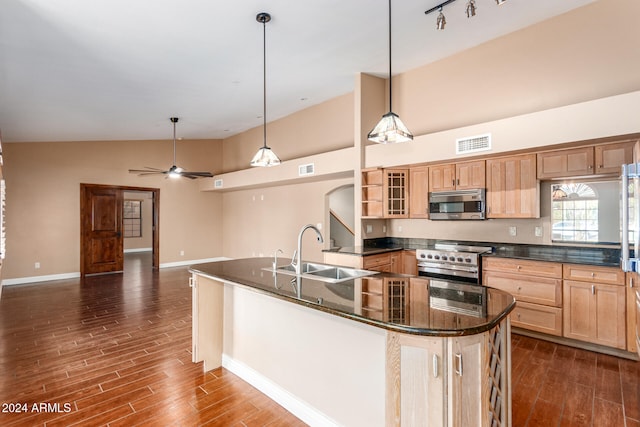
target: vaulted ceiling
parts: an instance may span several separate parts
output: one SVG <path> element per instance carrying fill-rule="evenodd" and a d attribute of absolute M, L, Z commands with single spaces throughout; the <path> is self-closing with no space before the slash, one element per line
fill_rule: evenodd
<path fill-rule="evenodd" d="M 224 138 L 262 124 L 262 24 L 255 21 L 257 12 L 270 12 L 273 20 L 266 26 L 267 62 L 267 117 L 270 121 L 354 90 L 355 73 L 362 72 L 386 77 L 388 70 L 388 2 L 384 0 L 269 0 L 220 1 L 216 0 L 3 0 L 0 16 L 0 129 L 5 142 L 164 139 L 170 138 L 169 116 L 179 116 L 179 135 L 186 138 Z M 447 23 L 445 31 L 436 30 L 436 13 L 425 15 L 424 11 L 438 5 L 442 0 L 396 0 L 393 4 L 393 75 L 437 60 L 584 5 L 595 0 L 510 0 L 498 7 L 495 0 L 476 0 L 477 15 L 469 20 L 464 13 L 467 0 L 459 0 L 444 7 Z"/>

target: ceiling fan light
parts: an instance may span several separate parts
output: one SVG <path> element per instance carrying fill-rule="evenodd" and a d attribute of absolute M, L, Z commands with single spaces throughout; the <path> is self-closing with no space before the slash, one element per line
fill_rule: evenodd
<path fill-rule="evenodd" d="M 368 139 L 373 142 L 384 144 L 398 143 L 407 142 L 413 140 L 413 136 L 411 133 L 401 120 L 397 114 L 390 112 L 382 116 L 382 118 L 374 128 L 368 135 Z"/>
<path fill-rule="evenodd" d="M 277 155 L 268 147 L 264 146 L 259 149 L 255 156 L 251 159 L 250 165 L 256 167 L 269 167 L 279 165 L 281 162 Z"/>

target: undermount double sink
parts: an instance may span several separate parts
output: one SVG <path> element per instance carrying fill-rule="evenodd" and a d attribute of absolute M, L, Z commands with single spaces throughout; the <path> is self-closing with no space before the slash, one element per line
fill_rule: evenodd
<path fill-rule="evenodd" d="M 371 275 L 377 274 L 378 272 L 338 266 L 307 262 L 301 263 L 300 276 L 303 277 L 331 283 L 338 283 L 343 281 L 350 280 Z M 296 270 L 294 265 L 287 265 L 279 266 L 274 269 L 268 269 L 274 272 L 279 273 L 296 276 Z"/>

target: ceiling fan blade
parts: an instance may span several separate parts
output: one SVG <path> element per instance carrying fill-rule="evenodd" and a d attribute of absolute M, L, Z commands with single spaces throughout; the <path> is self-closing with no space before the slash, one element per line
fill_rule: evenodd
<path fill-rule="evenodd" d="M 190 175 L 196 177 L 211 177 L 215 176 L 211 173 L 209 172 L 198 172 L 184 171 L 179 174 L 184 175 Z"/>
<path fill-rule="evenodd" d="M 146 169 L 129 169 L 129 172 L 132 173 L 151 172 L 155 173 L 159 173 L 164 172 L 162 169 L 147 167 L 144 168 Z"/>

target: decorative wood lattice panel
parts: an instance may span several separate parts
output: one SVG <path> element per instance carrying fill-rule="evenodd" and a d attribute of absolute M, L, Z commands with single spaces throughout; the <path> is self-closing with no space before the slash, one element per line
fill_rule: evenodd
<path fill-rule="evenodd" d="M 504 325 L 500 324 L 491 331 L 489 336 L 488 351 L 490 362 L 489 368 L 490 426 L 495 427 L 506 425 L 506 412 L 503 403 L 507 397 L 502 394 L 507 390 L 504 383 L 507 380 L 503 374 L 506 368 L 506 347 L 504 343 Z"/>

